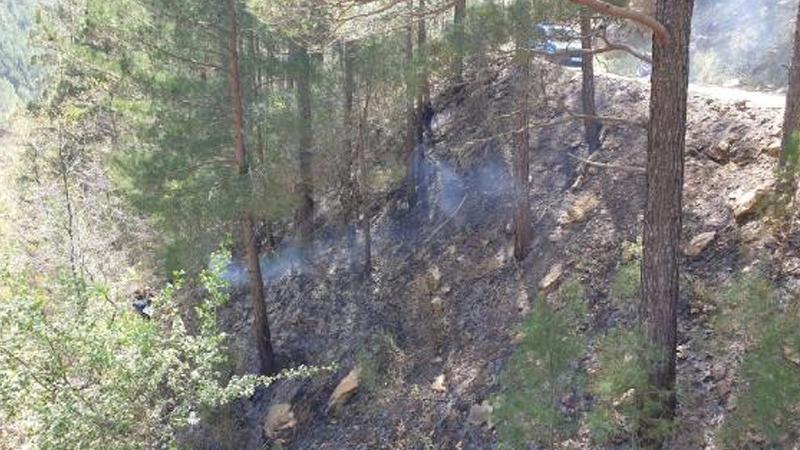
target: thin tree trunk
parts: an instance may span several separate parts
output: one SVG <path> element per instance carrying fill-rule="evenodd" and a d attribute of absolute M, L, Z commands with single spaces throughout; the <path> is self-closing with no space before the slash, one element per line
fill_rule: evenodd
<path fill-rule="evenodd" d="M 415 91 L 415 81 L 413 59 L 413 25 L 411 13 L 413 12 L 413 0 L 407 0 L 409 16 L 405 36 L 404 60 L 407 71 L 406 88 L 406 129 L 404 145 L 404 157 L 406 165 L 406 194 L 409 205 L 412 206 L 416 203 L 416 198 L 417 168 L 415 154 L 416 118 L 414 109 Z"/>
<path fill-rule="evenodd" d="M 248 210 L 242 214 L 241 225 L 241 235 L 242 243 L 245 249 L 247 266 L 250 279 L 250 294 L 254 313 L 253 329 L 260 365 L 260 374 L 271 374 L 275 372 L 274 359 L 269 325 L 267 314 L 258 249 L 255 237 L 253 216 Z M 234 156 L 237 166 L 237 172 L 240 177 L 247 177 L 249 172 L 244 135 L 244 116 L 242 103 L 241 84 L 239 69 L 238 42 L 239 38 L 236 0 L 229 0 L 229 10 L 231 18 L 228 54 L 228 77 L 230 92 L 233 123 Z"/>
<path fill-rule="evenodd" d="M 298 117 L 300 124 L 298 147 L 298 159 L 300 175 L 300 186 L 301 203 L 298 209 L 297 218 L 297 226 L 301 242 L 307 247 L 313 242 L 313 218 L 314 212 L 313 191 L 312 156 L 313 135 L 312 131 L 311 90 L 311 61 L 306 47 L 298 47 L 295 51 L 296 63 L 299 71 L 296 80 L 298 104 Z"/>
<path fill-rule="evenodd" d="M 67 164 L 65 158 L 60 125 L 59 127 L 59 136 L 58 151 L 60 171 L 62 182 L 64 196 L 64 200 L 67 216 L 67 224 L 66 229 L 69 245 L 69 254 L 70 268 L 72 275 L 75 280 L 79 279 L 77 263 L 77 253 L 74 220 L 74 216 L 71 193 L 69 186 L 69 177 Z"/>
<path fill-rule="evenodd" d="M 582 9 L 580 18 L 581 38 L 582 49 L 585 50 L 582 57 L 582 109 L 584 115 L 591 116 L 596 116 L 594 72 L 594 58 L 591 53 L 592 47 L 592 25 L 591 12 L 586 9 Z M 600 147 L 600 135 L 601 125 L 599 121 L 590 118 L 584 119 L 585 139 L 589 152 L 592 153 Z"/>
<path fill-rule="evenodd" d="M 689 62 L 689 45 L 693 0 L 658 0 L 656 20 L 665 26 L 671 38 L 664 44 L 653 41 L 653 72 L 651 81 L 650 122 L 648 139 L 646 201 L 644 220 L 642 279 L 642 314 L 649 341 L 653 348 L 655 361 L 650 370 L 650 378 L 654 388 L 669 394 L 666 399 L 660 398 L 650 399 L 662 402 L 663 407 L 650 420 L 672 420 L 676 404 L 674 391 L 676 371 L 675 358 L 677 331 L 677 306 L 679 291 L 679 268 L 684 160 Z M 648 446 L 658 447 L 662 442 L 649 442 Z M 644 437 L 648 437 L 646 420 Z"/>
<path fill-rule="evenodd" d="M 418 60 L 420 65 L 420 76 L 419 85 L 417 89 L 416 110 L 416 139 L 417 143 L 422 143 L 429 112 L 429 107 L 430 89 L 428 80 L 426 44 L 427 36 L 425 19 L 421 18 L 418 22 L 417 35 Z M 425 9 L 425 0 L 419 0 L 419 8 L 422 13 Z M 424 154 L 419 154 L 417 158 L 424 158 Z"/>
<path fill-rule="evenodd" d="M 364 240 L 364 256 L 363 275 L 367 279 L 372 270 L 372 252 L 371 229 L 371 220 L 367 199 L 367 189 L 365 180 L 367 175 L 366 158 L 366 154 L 367 140 L 366 131 L 371 94 L 369 85 L 364 88 L 366 95 L 363 111 L 359 123 L 359 129 L 357 151 L 358 168 L 357 175 L 357 197 L 359 206 L 361 210 L 361 217 L 360 224 Z"/>
<path fill-rule="evenodd" d="M 354 169 L 354 164 L 358 158 L 356 149 L 358 145 L 353 143 L 353 102 L 355 87 L 355 56 L 357 49 L 357 42 L 347 42 L 343 44 L 344 76 L 344 127 L 346 160 L 343 176 L 342 210 L 343 214 L 343 223 L 347 231 L 349 262 L 350 267 L 354 268 L 355 264 L 356 234 L 357 220 L 353 220 L 354 213 L 356 213 L 357 184 L 356 173 L 357 168 Z"/>
<path fill-rule="evenodd" d="M 463 79 L 465 44 L 465 35 L 464 22 L 466 14 L 466 0 L 456 0 L 454 4 L 454 28 L 453 32 L 455 47 L 455 55 L 452 69 L 454 74 L 456 84 L 463 84 Z"/>
<path fill-rule="evenodd" d="M 514 146 L 513 161 L 514 209 L 513 217 L 514 229 L 514 256 L 519 261 L 525 259 L 529 250 L 531 238 L 529 195 L 529 147 L 528 108 L 530 84 L 530 53 L 527 47 L 527 32 L 517 37 L 514 66 L 518 75 L 517 86 L 516 120 L 514 124 L 515 130 L 513 137 Z"/>
<path fill-rule="evenodd" d="M 797 133 L 800 129 L 800 5 L 798 11 L 795 27 L 794 47 L 789 79 L 789 86 L 786 98 L 786 105 L 784 117 L 782 147 L 780 162 L 781 174 L 779 188 L 781 193 L 786 197 L 787 203 L 794 196 L 796 174 L 792 173 L 797 169 L 797 164 L 800 157 L 800 148 L 795 148 L 800 141 Z"/>

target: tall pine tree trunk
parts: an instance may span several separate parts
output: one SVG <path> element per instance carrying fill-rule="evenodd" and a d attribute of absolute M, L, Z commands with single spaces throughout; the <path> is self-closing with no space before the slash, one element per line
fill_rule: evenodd
<path fill-rule="evenodd" d="M 464 57 L 465 51 L 465 34 L 464 23 L 466 15 L 466 0 L 456 0 L 454 4 L 454 28 L 453 32 L 455 47 L 455 53 L 452 70 L 454 75 L 455 84 L 463 84 Z"/>
<path fill-rule="evenodd" d="M 298 161 L 300 176 L 299 192 L 301 197 L 296 219 L 297 230 L 301 241 L 307 250 L 313 240 L 313 217 L 314 213 L 313 192 L 312 153 L 313 138 L 312 123 L 311 88 L 311 60 L 306 47 L 298 46 L 295 50 L 295 62 L 298 72 L 296 78 L 296 85 L 298 104 L 299 134 L 298 139 Z"/>
<path fill-rule="evenodd" d="M 786 106 L 784 115 L 782 149 L 780 161 L 781 174 L 779 188 L 788 201 L 794 195 L 796 174 L 794 172 L 798 159 L 799 148 L 795 148 L 793 140 L 800 129 L 800 6 L 799 4 L 795 28 L 794 47 L 789 77 L 789 86 L 786 99 Z"/>
<path fill-rule="evenodd" d="M 584 50 L 582 57 L 582 113 L 588 116 L 596 116 L 595 95 L 594 64 L 594 57 L 591 52 L 593 48 L 592 43 L 592 35 L 593 31 L 592 26 L 591 11 L 585 8 L 581 10 L 580 23 L 582 51 Z M 600 147 L 600 136 L 601 124 L 596 120 L 589 118 L 584 119 L 585 137 L 585 141 L 591 154 Z"/>
<path fill-rule="evenodd" d="M 250 281 L 250 294 L 254 313 L 253 329 L 260 365 L 260 374 L 271 374 L 275 371 L 273 351 L 265 301 L 262 276 L 257 243 L 255 237 L 253 216 L 248 210 L 242 214 L 241 225 L 241 237 L 246 255 L 246 260 Z M 229 0 L 230 30 L 228 53 L 228 77 L 230 93 L 232 114 L 232 128 L 234 144 L 234 155 L 237 166 L 238 175 L 243 178 L 247 178 L 249 172 L 244 134 L 244 116 L 242 103 L 241 84 L 239 65 L 238 43 L 239 37 L 236 0 Z"/>
<path fill-rule="evenodd" d="M 649 342 L 655 352 L 655 361 L 650 370 L 651 381 L 656 389 L 671 393 L 666 399 L 657 398 L 663 406 L 652 419 L 672 420 L 676 404 L 674 392 L 676 372 L 675 357 L 677 330 L 677 306 L 679 291 L 679 265 L 686 123 L 689 64 L 689 45 L 693 0 L 658 0 L 656 19 L 669 31 L 670 39 L 663 44 L 653 41 L 653 72 L 651 81 L 650 122 L 648 138 L 646 200 L 644 219 L 644 248 L 641 274 L 642 286 L 642 314 Z M 657 448 L 661 443 L 649 443 Z"/>
<path fill-rule="evenodd" d="M 529 129 L 528 125 L 529 115 L 529 98 L 531 71 L 530 53 L 528 47 L 529 33 L 525 31 L 527 25 L 521 25 L 515 37 L 514 68 L 517 74 L 516 97 L 516 109 L 513 138 L 513 174 L 514 208 L 513 218 L 514 232 L 514 256 L 519 261 L 524 260 L 529 251 L 531 239 L 530 209 L 529 202 Z M 528 24 L 529 13 L 516 19 L 522 24 Z M 523 11 L 528 12 L 523 5 Z"/>

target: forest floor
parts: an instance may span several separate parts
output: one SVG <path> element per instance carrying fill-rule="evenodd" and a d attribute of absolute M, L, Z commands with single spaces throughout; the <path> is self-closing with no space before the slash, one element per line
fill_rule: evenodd
<path fill-rule="evenodd" d="M 540 291 L 547 295 L 567 279 L 578 279 L 585 287 L 589 342 L 628 319 L 621 306 L 609 300 L 609 286 L 621 263 L 623 247 L 640 237 L 643 202 L 646 129 L 636 123 L 617 123 L 604 126 L 601 150 L 590 156 L 582 144 L 582 122 L 558 120 L 567 117 L 560 104 L 579 111 L 580 73 L 551 66 L 541 76 L 544 101 L 532 108 L 534 125 L 531 134 L 531 213 L 535 238 L 529 258 L 518 264 L 512 254 L 509 158 L 513 82 L 507 61 L 498 61 L 472 78 L 465 88 L 441 93 L 434 100 L 433 142 L 426 158 L 429 176 L 426 200 L 410 209 L 399 192 L 377 206 L 372 223 L 375 269 L 372 278 L 364 281 L 347 268 L 348 249 L 332 226 L 321 232 L 334 237 L 318 242 L 313 266 L 286 272 L 268 282 L 269 311 L 275 347 L 285 365 L 339 363 L 338 372 L 304 381 L 281 382 L 242 404 L 236 442 L 214 442 L 211 432 L 205 437 L 208 448 L 268 448 L 280 439 L 284 449 L 493 449 L 498 439 L 479 406 L 498 390 L 497 380 L 514 349 L 518 327 Z M 777 246 L 767 223 L 755 210 L 763 192 L 772 182 L 780 138 L 782 109 L 690 92 L 687 144 L 684 233 L 687 244 L 703 232 L 711 239 L 683 259 L 683 286 L 680 309 L 679 384 L 685 390 L 678 414 L 679 436 L 673 446 L 681 449 L 714 448 L 714 436 L 727 411 L 741 350 L 735 348 L 725 355 L 710 352 L 696 340 L 711 333 L 707 322 L 714 313 L 713 300 L 701 294 L 727 284 L 736 273 L 766 264 Z M 598 113 L 643 123 L 648 115 L 648 86 L 637 81 L 601 75 L 597 79 Z M 336 414 L 326 414 L 326 403 L 334 388 L 358 363 L 362 365 L 361 385 L 353 398 Z M 249 347 L 249 302 L 240 294 L 226 313 L 226 322 L 242 350 Z M 267 438 L 261 424 L 271 405 L 290 403 L 296 424 Z M 800 292 L 800 259 L 795 248 L 790 248 L 786 264 L 796 264 L 793 274 L 776 281 L 788 292 Z M 585 432 L 559 448 L 591 448 Z"/>

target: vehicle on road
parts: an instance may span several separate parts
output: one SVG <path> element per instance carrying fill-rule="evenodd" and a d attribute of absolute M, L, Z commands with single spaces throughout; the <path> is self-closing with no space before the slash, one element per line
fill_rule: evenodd
<path fill-rule="evenodd" d="M 581 46 L 580 33 L 573 29 L 567 26 L 543 23 L 534 25 L 534 36 L 531 43 L 531 48 L 542 53 L 551 61 L 557 64 L 572 67 L 580 67 L 582 63 L 583 54 Z"/>

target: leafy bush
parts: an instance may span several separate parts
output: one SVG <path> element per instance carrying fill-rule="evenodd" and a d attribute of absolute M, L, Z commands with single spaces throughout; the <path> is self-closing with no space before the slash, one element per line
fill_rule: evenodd
<path fill-rule="evenodd" d="M 631 330 L 614 330 L 600 340 L 597 350 L 597 370 L 594 374 L 590 389 L 595 399 L 595 407 L 589 416 L 588 423 L 596 442 L 603 445 L 630 437 L 635 441 L 639 437 L 655 439 L 668 436 L 671 432 L 669 420 L 651 419 L 659 416 L 658 411 L 662 404 L 661 400 L 670 393 L 656 391 L 649 380 L 648 370 L 654 362 L 656 354 L 654 349 L 648 348 L 648 343 L 640 329 L 636 328 Z M 649 435 L 637 436 L 641 430 Z"/>
<path fill-rule="evenodd" d="M 187 332 L 175 299 L 182 283 L 178 281 L 164 289 L 154 301 L 152 320 L 144 320 L 130 311 L 128 306 L 113 303 L 102 287 L 89 285 L 71 278 L 55 279 L 48 288 L 32 287 L 25 277 L 0 272 L 0 421 L 6 430 L 35 448 L 69 449 L 74 448 L 130 449 L 175 446 L 181 431 L 199 423 L 204 416 L 234 399 L 252 394 L 256 387 L 270 384 L 275 378 L 250 375 L 228 378 L 220 372 L 226 361 L 225 335 L 216 328 L 216 311 L 227 299 L 226 285 L 220 275 L 229 257 L 220 253 L 213 255 L 211 267 L 200 277 L 208 295 L 197 307 L 198 329 L 194 334 Z M 277 377 L 307 376 L 319 370 L 302 367 L 283 373 Z"/>
<path fill-rule="evenodd" d="M 577 329 L 582 318 L 583 289 L 577 281 L 564 284 L 558 299 L 565 305 L 558 310 L 541 298 L 536 301 L 532 312 L 524 322 L 521 331 L 523 337 L 500 381 L 502 391 L 493 401 L 493 420 L 496 424 L 502 446 L 506 448 L 523 448 L 529 441 L 552 446 L 555 440 L 572 432 L 569 417 L 563 412 L 562 397 L 566 394 L 575 391 L 580 380 L 578 374 L 578 359 L 585 353 L 585 344 Z"/>

